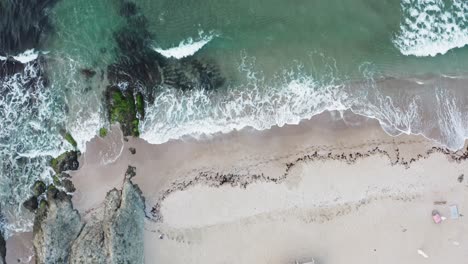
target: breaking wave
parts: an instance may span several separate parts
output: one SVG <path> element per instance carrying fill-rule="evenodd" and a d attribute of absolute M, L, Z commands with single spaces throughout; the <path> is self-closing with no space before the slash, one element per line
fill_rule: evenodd
<path fill-rule="evenodd" d="M 167 49 L 158 48 L 154 47 L 153 49 L 165 57 L 179 59 L 187 57 L 193 55 L 211 41 L 216 35 L 212 33 L 205 35 L 203 31 L 200 31 L 198 40 L 195 41 L 193 38 L 188 38 L 180 42 L 178 46 Z"/>
<path fill-rule="evenodd" d="M 462 148 L 468 134 L 466 109 L 461 108 L 466 102 L 460 101 L 456 95 L 438 84 L 454 80 L 443 77 L 436 82 L 432 81 L 423 86 L 424 80 L 411 79 L 403 80 L 384 79 L 370 62 L 360 66 L 364 81 L 360 82 L 352 82 L 340 77 L 332 59 L 322 59 L 330 66 L 327 74 L 316 74 L 306 71 L 301 65 L 283 71 L 270 81 L 266 80 L 260 72 L 254 72 L 255 59 L 243 56 L 239 69 L 248 79 L 247 84 L 229 88 L 225 91 L 210 91 L 202 89 L 185 92 L 163 87 L 155 95 L 155 103 L 147 109 L 145 119 L 140 124 L 141 137 L 153 144 L 158 144 L 188 136 L 198 137 L 218 133 L 225 133 L 247 127 L 263 130 L 276 126 L 283 126 L 287 124 L 298 124 L 301 120 L 308 119 L 325 111 L 341 111 L 350 110 L 357 114 L 377 119 L 386 132 L 391 135 L 408 134 L 422 134 L 447 146 L 452 149 Z M 414 93 L 414 89 L 424 89 L 425 93 Z"/>
<path fill-rule="evenodd" d="M 56 128 L 57 124 L 63 123 L 63 109 L 56 103 L 61 101 L 52 90 L 45 87 L 45 81 L 41 75 L 42 67 L 40 61 L 36 60 L 27 64 L 22 72 L 0 78 L 0 204 L 3 216 L 8 224 L 4 226 L 7 232 L 15 230 L 28 230 L 31 226 L 31 218 L 22 206 L 22 202 L 30 195 L 30 185 L 37 179 L 50 180 L 48 162 L 51 156 L 55 156 L 66 148 Z"/>
<path fill-rule="evenodd" d="M 29 49 L 31 50 L 27 50 L 24 52 L 10 57 L 17 61 L 22 63 L 25 64 L 29 62 L 31 62 L 35 60 L 39 57 L 40 52 L 33 50 L 35 49 Z M 4 56 L 0 56 L 0 61 L 4 61 L 8 59 L 8 57 Z"/>
<path fill-rule="evenodd" d="M 393 41 L 395 45 L 403 55 L 426 56 L 435 56 L 438 54 L 444 54 L 450 50 L 456 48 L 460 48 L 468 44 L 468 1 L 464 0 L 452 0 L 448 1 L 438 0 L 402 0 L 401 5 L 403 16 L 400 26 L 400 31 Z"/>

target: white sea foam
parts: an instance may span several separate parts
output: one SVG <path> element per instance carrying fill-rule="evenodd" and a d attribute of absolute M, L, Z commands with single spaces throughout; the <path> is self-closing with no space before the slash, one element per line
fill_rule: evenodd
<path fill-rule="evenodd" d="M 24 52 L 15 56 L 12 56 L 15 60 L 25 64 L 29 62 L 33 61 L 37 59 L 39 55 L 39 52 L 34 50 L 35 49 L 29 49 L 31 50 L 27 50 Z"/>
<path fill-rule="evenodd" d="M 9 57 L 13 58 L 15 60 L 24 64 L 31 62 L 37 59 L 41 53 L 42 52 L 36 51 L 33 49 L 29 49 L 31 50 L 27 50 L 22 53 L 13 56 L 7 56 L 7 57 L 1 56 L 0 57 L 0 61 L 4 61 L 8 59 L 8 57 Z"/>
<path fill-rule="evenodd" d="M 395 45 L 403 55 L 426 56 L 435 56 L 438 54 L 444 54 L 450 50 L 456 48 L 461 48 L 468 44 L 468 1 L 464 0 L 450 0 L 447 3 L 442 0 L 402 0 L 401 5 L 403 15 L 400 26 L 400 31 L 393 41 Z"/>
<path fill-rule="evenodd" d="M 7 222 L 5 226 L 7 232 L 30 229 L 32 223 L 29 215 L 21 205 L 24 200 L 30 195 L 30 186 L 35 179 L 50 177 L 48 166 L 49 155 L 56 155 L 64 150 L 57 131 L 54 131 L 54 124 L 59 124 L 64 120 L 60 110 L 56 108 L 53 90 L 44 88 L 44 83 L 39 73 L 39 65 L 33 64 L 27 64 L 23 72 L 0 79 L 0 205 Z"/>
<path fill-rule="evenodd" d="M 208 34 L 209 35 L 204 35 L 203 31 L 199 31 L 199 36 L 196 41 L 190 37 L 180 42 L 178 46 L 172 47 L 173 48 L 164 49 L 157 47 L 153 48 L 155 51 L 168 58 L 174 58 L 179 59 L 193 55 L 211 41 L 216 35 L 212 33 Z"/>
<path fill-rule="evenodd" d="M 408 134 L 421 134 L 429 136 L 452 149 L 463 148 L 464 139 L 468 137 L 467 121 L 460 117 L 468 114 L 462 107 L 464 102 L 450 103 L 450 109 L 446 109 L 444 102 L 453 100 L 454 95 L 440 92 L 437 87 L 429 86 L 423 89 L 433 89 L 439 98 L 430 109 L 425 108 L 424 99 L 420 95 L 408 94 L 388 95 L 388 91 L 383 91 L 378 87 L 373 67 L 363 63 L 361 71 L 366 82 L 349 86 L 346 81 L 339 79 L 332 66 L 329 74 L 320 74 L 316 75 L 306 72 L 300 67 L 290 71 L 284 71 L 280 77 L 271 82 L 264 80 L 260 73 L 253 71 L 248 57 L 244 57 L 240 69 L 247 77 L 249 81 L 244 85 L 230 88 L 226 91 L 219 92 L 200 89 L 184 92 L 166 87 L 157 92 L 155 103 L 147 108 L 145 119 L 140 124 L 141 137 L 153 144 L 158 144 L 188 136 L 197 137 L 219 133 L 225 133 L 247 127 L 263 130 L 276 126 L 282 126 L 288 124 L 298 124 L 301 120 L 308 119 L 324 111 L 339 111 L 350 110 L 357 114 L 377 119 L 385 131 L 391 135 Z M 433 121 L 426 120 L 437 120 L 441 123 L 435 127 Z M 437 100 L 434 96 L 428 100 Z M 438 111 L 438 116 L 433 115 Z"/>

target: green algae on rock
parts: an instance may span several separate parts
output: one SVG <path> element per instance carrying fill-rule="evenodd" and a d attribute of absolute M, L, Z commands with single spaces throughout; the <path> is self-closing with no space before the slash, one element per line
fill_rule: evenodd
<path fill-rule="evenodd" d="M 106 136 L 108 132 L 106 128 L 102 127 L 103 128 L 100 128 L 99 132 L 99 136 L 103 138 L 106 137 Z"/>
<path fill-rule="evenodd" d="M 64 137 L 67 142 L 69 143 L 75 148 L 77 147 L 77 143 L 71 134 L 67 132 Z"/>
<path fill-rule="evenodd" d="M 56 173 L 60 173 L 64 171 L 73 170 L 77 170 L 79 166 L 78 158 L 79 156 L 79 152 L 77 151 L 68 151 L 52 159 L 50 164 Z"/>
<path fill-rule="evenodd" d="M 110 124 L 118 122 L 123 132 L 124 136 L 132 136 L 137 137 L 139 136 L 139 132 L 138 128 L 139 122 L 137 115 L 135 100 L 133 94 L 127 91 L 122 92 L 119 88 L 114 86 L 109 86 L 106 92 L 106 102 L 109 118 Z"/>
<path fill-rule="evenodd" d="M 39 181 L 39 180 L 35 182 L 32 187 L 33 195 L 37 197 L 43 194 L 46 190 L 46 185 L 43 181 Z"/>
<path fill-rule="evenodd" d="M 139 115 L 141 119 L 143 119 L 145 115 L 144 107 L 145 107 L 144 97 L 143 97 L 142 93 L 138 92 L 136 95 L 136 108 Z"/>

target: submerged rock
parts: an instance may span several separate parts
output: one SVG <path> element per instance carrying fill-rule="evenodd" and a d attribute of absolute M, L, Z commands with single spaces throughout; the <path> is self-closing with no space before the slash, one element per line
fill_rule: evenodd
<path fill-rule="evenodd" d="M 55 172 L 58 173 L 71 170 L 77 170 L 79 166 L 78 158 L 79 156 L 79 152 L 77 151 L 68 151 L 55 158 L 51 160 L 51 165 Z"/>
<path fill-rule="evenodd" d="M 39 47 L 42 42 L 53 28 L 48 17 L 50 10 L 59 0 L 16 0 L 14 1 L 0 1 L 0 8 L 1 12 L 0 21 L 0 55 L 11 54 L 15 54 L 30 49 Z"/>
<path fill-rule="evenodd" d="M 37 263 L 94 263 L 98 264 L 117 263 L 133 263 L 137 264 L 144 263 L 144 257 L 143 232 L 145 215 L 144 210 L 144 201 L 139 188 L 130 181 L 131 176 L 126 176 L 122 190 L 114 189 L 108 192 L 102 209 L 96 211 L 94 215 L 87 222 L 83 223 L 78 212 L 74 210 L 70 198 L 67 194 L 52 187 L 47 192 L 48 202 L 43 201 L 37 211 L 34 226 L 34 243 Z M 130 168 L 134 173 L 134 167 Z"/>

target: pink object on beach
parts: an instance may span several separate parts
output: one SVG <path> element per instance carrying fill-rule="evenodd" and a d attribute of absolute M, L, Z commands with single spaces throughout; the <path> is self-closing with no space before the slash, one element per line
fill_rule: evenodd
<path fill-rule="evenodd" d="M 438 224 L 441 222 L 442 222 L 442 218 L 437 210 L 433 210 L 432 215 L 432 217 L 435 223 Z"/>

